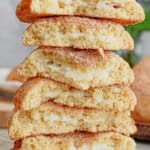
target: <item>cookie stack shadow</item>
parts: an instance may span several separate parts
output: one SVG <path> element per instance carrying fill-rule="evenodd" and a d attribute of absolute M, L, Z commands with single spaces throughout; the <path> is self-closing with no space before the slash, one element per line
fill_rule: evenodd
<path fill-rule="evenodd" d="M 134 82 L 134 75 L 132 70 L 128 64 L 119 56 L 110 50 L 132 50 L 134 47 L 134 43 L 128 32 L 124 29 L 123 25 L 126 25 L 140 22 L 144 20 L 144 13 L 142 7 L 135 1 L 128 1 L 124 0 L 120 1 L 112 0 L 100 1 L 86 1 L 84 0 L 70 1 L 61 0 L 57 1 L 49 0 L 51 1 L 32 0 L 28 1 L 22 0 L 17 8 L 17 15 L 20 20 L 31 24 L 25 31 L 23 35 L 23 44 L 27 46 L 38 46 L 17 68 L 17 74 L 23 77 L 26 81 L 17 91 L 14 98 L 15 109 L 9 121 L 9 135 L 15 141 L 14 150 L 78 150 L 135 150 L 135 143 L 129 136 L 137 131 L 133 120 L 130 116 L 130 112 L 133 111 L 136 103 L 136 98 L 129 86 Z"/>

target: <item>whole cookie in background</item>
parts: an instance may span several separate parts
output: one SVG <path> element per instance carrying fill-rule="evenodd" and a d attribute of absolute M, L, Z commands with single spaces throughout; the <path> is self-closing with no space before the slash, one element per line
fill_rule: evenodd
<path fill-rule="evenodd" d="M 145 58 L 136 65 L 133 69 L 133 70 L 135 74 L 135 81 L 133 85 L 132 84 L 132 88 L 136 95 L 137 99 L 137 104 L 134 112 L 133 113 L 133 117 L 137 123 L 146 123 L 150 124 L 150 56 Z"/>

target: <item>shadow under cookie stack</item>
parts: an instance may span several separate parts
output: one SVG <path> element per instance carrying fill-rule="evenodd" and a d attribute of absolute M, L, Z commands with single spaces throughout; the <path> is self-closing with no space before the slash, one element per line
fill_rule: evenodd
<path fill-rule="evenodd" d="M 129 86 L 134 82 L 134 75 L 132 70 L 127 63 L 119 56 L 110 50 L 131 50 L 135 47 L 132 39 L 123 26 L 140 22 L 144 20 L 144 13 L 142 8 L 135 0 L 122 0 L 118 1 L 114 0 L 41 0 L 22 0 L 17 8 L 17 15 L 20 20 L 31 24 L 25 31 L 23 35 L 23 44 L 27 46 L 39 46 L 17 67 L 17 73 L 26 80 L 23 85 L 19 88 L 14 97 L 15 110 L 9 121 L 9 135 L 15 141 L 14 150 L 135 150 L 135 142 L 129 136 L 135 133 L 136 129 L 134 122 L 130 116 L 130 112 L 133 111 L 136 103 L 136 98 Z"/>

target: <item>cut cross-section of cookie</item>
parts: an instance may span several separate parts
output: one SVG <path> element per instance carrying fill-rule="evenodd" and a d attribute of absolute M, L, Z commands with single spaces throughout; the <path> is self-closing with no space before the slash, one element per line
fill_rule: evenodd
<path fill-rule="evenodd" d="M 97 88 L 92 88 L 88 90 L 84 91 L 79 90 L 71 87 L 65 84 L 62 84 L 52 80 L 46 78 L 42 78 L 36 77 L 38 78 L 33 78 L 24 83 L 18 90 L 14 98 L 14 102 L 16 107 L 16 109 L 30 110 L 36 107 L 37 107 L 43 103 L 48 101 L 52 101 L 58 104 L 65 105 L 72 107 L 86 108 L 93 108 L 101 110 L 110 111 L 118 111 L 133 110 L 136 103 L 136 99 L 134 94 L 130 88 L 126 86 L 113 86 Z"/>
<path fill-rule="evenodd" d="M 110 21 L 101 20 L 97 20 L 88 18 L 72 17 L 52 17 L 45 19 L 41 19 L 35 22 L 30 26 L 26 29 L 23 35 L 23 44 L 27 46 L 47 46 L 66 47 L 70 47 L 82 49 L 98 49 L 102 48 L 105 50 L 131 50 L 134 48 L 134 44 L 133 40 L 129 34 L 120 24 L 114 23 Z"/>
<path fill-rule="evenodd" d="M 136 148 L 134 140 L 128 137 L 122 135 L 118 133 L 113 132 L 109 132 L 93 134 L 80 132 L 76 132 L 74 133 L 59 135 L 52 135 L 46 136 L 40 135 L 42 136 L 36 136 L 30 137 L 20 140 L 16 141 L 14 145 L 14 149 L 12 150 L 43 150 L 44 147 L 44 150 L 135 150 Z"/>
<path fill-rule="evenodd" d="M 127 62 L 124 61 L 121 57 L 114 53 L 109 51 L 105 51 L 103 56 L 100 54 L 98 50 L 78 50 L 70 48 L 59 48 L 45 47 L 41 47 L 31 53 L 23 63 L 19 66 L 17 70 L 20 75 L 24 77 L 29 78 L 37 76 L 47 77 L 66 84 L 73 87 L 84 90 L 89 88 L 90 87 L 98 87 L 111 85 L 118 84 L 123 84 L 130 85 L 134 80 L 134 76 L 133 72 L 129 66 Z"/>
<path fill-rule="evenodd" d="M 130 118 L 130 114 L 129 111 L 122 112 L 106 111 L 101 111 L 96 109 L 82 108 L 73 108 L 65 106 L 63 107 L 56 104 L 52 102 L 48 102 L 43 104 L 36 108 L 29 111 L 20 110 L 16 110 L 10 119 L 9 124 L 9 134 L 11 138 L 16 140 L 33 135 L 50 134 L 61 134 L 68 133 L 76 131 L 97 132 L 113 131 L 127 135 L 133 134 L 136 130 L 136 128 L 134 124 L 134 121 Z"/>
<path fill-rule="evenodd" d="M 21 21 L 28 22 L 32 22 L 37 19 L 41 17 L 47 17 L 61 15 L 71 15 L 83 17 L 91 17 L 96 18 L 107 19 L 120 23 L 124 25 L 136 23 L 143 21 L 145 17 L 144 12 L 141 6 L 134 0 L 117 0 L 119 1 L 113 0 L 41 0 L 22 0 L 18 6 L 16 12 L 18 17 Z"/>

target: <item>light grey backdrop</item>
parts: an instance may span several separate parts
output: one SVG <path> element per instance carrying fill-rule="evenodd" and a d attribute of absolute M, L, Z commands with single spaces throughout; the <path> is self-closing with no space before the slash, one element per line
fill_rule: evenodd
<path fill-rule="evenodd" d="M 26 47 L 22 45 L 22 33 L 24 30 L 27 25 L 28 27 L 28 24 L 26 24 L 19 22 L 19 21 L 15 15 L 15 11 L 17 3 L 21 0 L 1 0 L 0 5 L 0 67 L 11 67 L 15 66 L 21 62 L 27 55 L 32 49 L 31 47 Z"/>
<path fill-rule="evenodd" d="M 0 67 L 11 67 L 15 66 L 21 62 L 33 49 L 32 47 L 26 47 L 22 45 L 22 33 L 28 24 L 21 23 L 16 17 L 15 14 L 16 4 L 21 0 L 1 0 L 0 5 Z M 137 48 L 137 50 L 143 57 L 149 55 L 150 55 L 150 32 L 146 32 L 144 33 L 143 33 L 136 48 Z"/>

